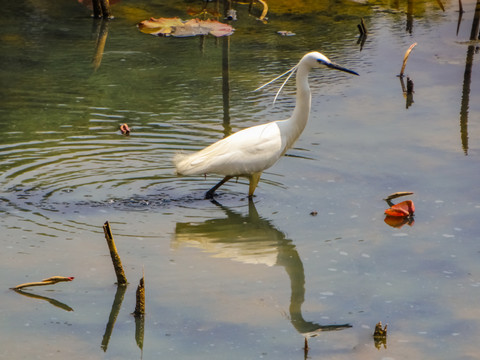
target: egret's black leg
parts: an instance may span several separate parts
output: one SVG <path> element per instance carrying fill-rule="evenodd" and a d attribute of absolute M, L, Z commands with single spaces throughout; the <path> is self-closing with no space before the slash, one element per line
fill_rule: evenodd
<path fill-rule="evenodd" d="M 205 199 L 213 199 L 214 192 L 221 186 L 232 178 L 232 176 L 225 176 L 223 179 L 209 190 L 207 191 L 205 195 Z"/>

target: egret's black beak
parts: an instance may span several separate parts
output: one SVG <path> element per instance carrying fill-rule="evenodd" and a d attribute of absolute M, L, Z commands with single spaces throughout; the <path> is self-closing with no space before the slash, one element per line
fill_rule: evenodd
<path fill-rule="evenodd" d="M 343 67 L 337 64 L 333 63 L 324 63 L 327 67 L 338 70 L 353 74 L 359 76 L 359 74 L 358 73 L 354 71 Z"/>

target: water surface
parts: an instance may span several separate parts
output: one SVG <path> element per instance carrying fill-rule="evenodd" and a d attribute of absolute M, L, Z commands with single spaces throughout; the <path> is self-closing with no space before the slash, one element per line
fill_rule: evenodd
<path fill-rule="evenodd" d="M 475 301 L 480 292 L 479 235 L 480 116 L 478 42 L 470 40 L 476 2 L 466 1 L 459 26 L 458 2 L 446 1 L 443 11 L 436 0 L 410 3 L 311 2 L 309 11 L 302 5 L 271 4 L 268 23 L 258 22 L 259 6 L 249 15 L 247 5 L 237 4 L 236 32 L 230 38 L 158 38 L 140 33 L 134 24 L 151 16 L 186 16 L 187 7 L 201 8 L 201 3 L 130 1 L 113 5 L 114 19 L 102 30 L 83 5 L 68 1 L 17 2 L 6 5 L 2 15 L 0 121 L 3 131 L 0 153 L 1 299 L 0 358 L 134 359 L 143 358 L 264 358 L 287 359 L 305 358 L 303 336 L 310 336 L 308 359 L 390 358 L 478 359 L 476 340 L 480 334 L 480 315 Z M 202 199 L 204 193 L 219 177 L 176 177 L 170 158 L 178 151 L 195 151 L 233 131 L 264 122 L 288 117 L 295 103 L 293 81 L 272 106 L 277 85 L 258 92 L 252 90 L 293 66 L 306 51 L 319 50 L 335 61 L 360 73 L 360 77 L 319 69 L 310 75 L 313 98 L 310 122 L 293 149 L 263 176 L 252 204 L 246 200 L 247 181 L 229 182 L 218 193 L 216 204 Z M 385 197 L 395 191 L 414 191 L 415 222 L 396 228 L 384 223 Z M 119 294 L 101 225 L 110 221 L 130 286 Z M 142 347 L 135 338 L 134 306 L 136 285 L 145 271 L 147 314 Z M 75 276 L 74 282 L 30 289 L 21 294 L 8 289 L 22 282 L 37 281 L 52 275 Z M 407 99 L 398 76 L 406 49 L 416 41 L 405 72 L 414 84 L 413 98 Z M 388 324 L 388 341 L 377 350 L 371 334 L 378 321 Z M 359 44 L 357 25 L 363 16 L 369 31 L 366 41 Z M 107 33 L 101 59 L 96 52 L 97 37 Z M 123 136 L 118 129 L 123 122 L 131 126 L 131 136 Z M 278 30 L 295 31 L 295 36 L 281 37 Z"/>

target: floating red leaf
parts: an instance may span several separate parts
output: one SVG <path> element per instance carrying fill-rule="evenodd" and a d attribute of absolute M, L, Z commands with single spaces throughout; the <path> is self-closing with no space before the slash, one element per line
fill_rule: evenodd
<path fill-rule="evenodd" d="M 120 126 L 120 131 L 121 129 L 122 134 L 127 135 L 129 135 L 130 131 L 130 130 L 127 124 L 125 123 Z"/>
<path fill-rule="evenodd" d="M 408 217 L 413 215 L 415 210 L 414 204 L 412 200 L 407 200 L 397 204 L 396 204 L 385 210 L 385 214 L 388 216 L 397 217 Z"/>
<path fill-rule="evenodd" d="M 387 215 L 384 220 L 385 223 L 390 226 L 396 228 L 401 228 L 403 225 L 408 224 L 409 226 L 413 226 L 414 222 L 414 221 L 413 217 L 409 217 L 389 216 Z"/>

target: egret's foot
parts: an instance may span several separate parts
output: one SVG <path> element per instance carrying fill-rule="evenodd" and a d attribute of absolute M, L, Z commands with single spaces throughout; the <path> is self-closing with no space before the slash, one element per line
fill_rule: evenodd
<path fill-rule="evenodd" d="M 205 195 L 205 199 L 209 200 L 213 200 L 214 196 L 214 191 L 210 191 L 210 190 L 206 192 Z"/>
<path fill-rule="evenodd" d="M 205 195 L 205 199 L 213 199 L 215 191 L 226 182 L 232 178 L 232 176 L 225 176 L 222 180 L 209 190 L 207 191 Z"/>

